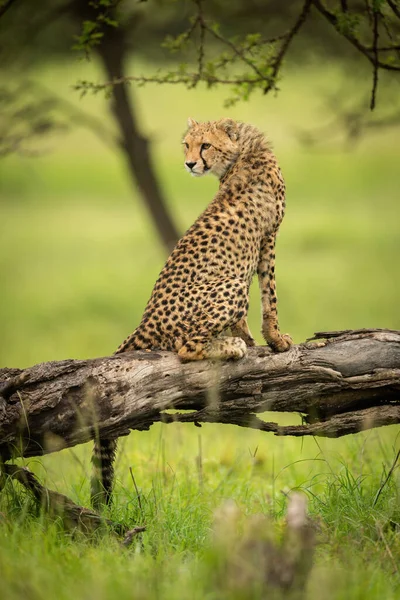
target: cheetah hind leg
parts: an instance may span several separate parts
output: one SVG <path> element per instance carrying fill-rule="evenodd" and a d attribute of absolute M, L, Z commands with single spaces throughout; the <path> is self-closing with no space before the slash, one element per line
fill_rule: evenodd
<path fill-rule="evenodd" d="M 248 326 L 247 319 L 248 318 L 244 317 L 238 321 L 235 325 L 231 326 L 231 330 L 232 336 L 239 337 L 245 342 L 247 346 L 255 346 L 256 343 L 252 335 Z"/>
<path fill-rule="evenodd" d="M 198 336 L 192 338 L 186 342 L 178 352 L 178 356 L 185 361 L 190 361 L 207 359 L 216 360 L 225 360 L 232 359 L 237 360 L 245 356 L 247 352 L 247 347 L 245 341 L 238 337 L 228 337 L 214 338 L 210 339 L 202 336 Z"/>

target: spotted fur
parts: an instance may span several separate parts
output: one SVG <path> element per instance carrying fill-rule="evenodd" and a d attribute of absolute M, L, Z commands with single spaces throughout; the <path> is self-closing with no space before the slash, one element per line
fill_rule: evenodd
<path fill-rule="evenodd" d="M 209 172 L 215 174 L 220 180 L 219 190 L 211 203 L 178 243 L 165 265 L 156 283 L 139 326 L 118 348 L 117 353 L 147 348 L 177 351 L 181 359 L 190 360 L 209 358 L 240 358 L 245 354 L 247 345 L 254 345 L 254 340 L 247 326 L 248 294 L 253 276 L 257 271 L 261 290 L 263 320 L 262 333 L 267 343 L 276 351 L 286 351 L 292 343 L 290 337 L 280 334 L 277 317 L 275 274 L 275 238 L 285 210 L 285 185 L 275 157 L 263 134 L 254 127 L 227 119 L 214 122 L 198 123 L 190 119 L 189 128 L 184 138 L 185 168 L 196 177 Z M 230 327 L 235 337 L 219 339 L 219 335 Z"/>
<path fill-rule="evenodd" d="M 262 307 L 262 331 L 265 341 L 276 351 L 287 351 L 292 343 L 291 337 L 279 333 L 275 277 L 275 247 L 276 235 L 285 212 L 285 184 L 276 159 L 264 135 L 253 126 L 228 119 L 202 123 L 189 119 L 188 128 L 183 140 L 186 168 L 194 177 L 212 173 L 220 180 L 219 190 L 211 203 L 176 245 L 160 274 L 138 327 L 120 346 L 116 354 L 141 349 L 156 349 L 174 351 L 184 360 L 215 359 L 239 359 L 245 355 L 247 347 L 255 344 L 247 323 L 250 284 L 254 275 L 258 274 Z M 232 337 L 221 337 L 222 333 L 230 329 Z M 102 466 L 106 463 L 103 455 Z"/>

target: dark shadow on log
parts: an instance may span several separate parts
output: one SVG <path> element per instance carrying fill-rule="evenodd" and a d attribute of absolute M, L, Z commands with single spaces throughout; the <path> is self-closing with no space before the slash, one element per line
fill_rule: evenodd
<path fill-rule="evenodd" d="M 359 330 L 323 333 L 324 342 L 301 344 L 282 354 L 274 354 L 266 347 L 250 348 L 247 357 L 237 362 L 221 363 L 201 362 L 182 364 L 174 353 L 140 351 L 91 360 L 67 360 L 40 364 L 24 370 L 0 369 L 0 453 L 4 461 L 14 456 L 36 456 L 89 441 L 96 436 L 113 437 L 127 435 L 131 429 L 146 430 L 155 422 L 192 422 L 199 426 L 203 422 L 224 423 L 254 428 L 279 435 L 339 437 L 373 427 L 400 423 L 400 332 L 389 330 Z M 277 424 L 263 421 L 256 415 L 265 411 L 294 412 L 303 415 L 304 425 L 282 427 Z M 175 409 L 174 413 L 165 411 Z"/>

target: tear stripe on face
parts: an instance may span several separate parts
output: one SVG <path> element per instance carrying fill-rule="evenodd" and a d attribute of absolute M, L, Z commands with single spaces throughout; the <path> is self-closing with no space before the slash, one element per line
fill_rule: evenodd
<path fill-rule="evenodd" d="M 204 171 L 206 171 L 210 170 L 210 168 L 207 164 L 205 159 L 202 154 L 203 150 L 204 149 L 200 149 L 200 156 L 202 160 L 204 167 Z"/>

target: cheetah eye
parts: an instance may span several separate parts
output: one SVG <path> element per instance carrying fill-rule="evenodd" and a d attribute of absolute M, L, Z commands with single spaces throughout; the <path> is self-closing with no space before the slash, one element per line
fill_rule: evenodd
<path fill-rule="evenodd" d="M 186 142 L 184 142 L 185 148 L 188 149 L 189 148 L 189 144 Z"/>
<path fill-rule="evenodd" d="M 202 151 L 203 150 L 210 148 L 211 144 L 207 143 L 203 143 L 201 147 Z"/>

